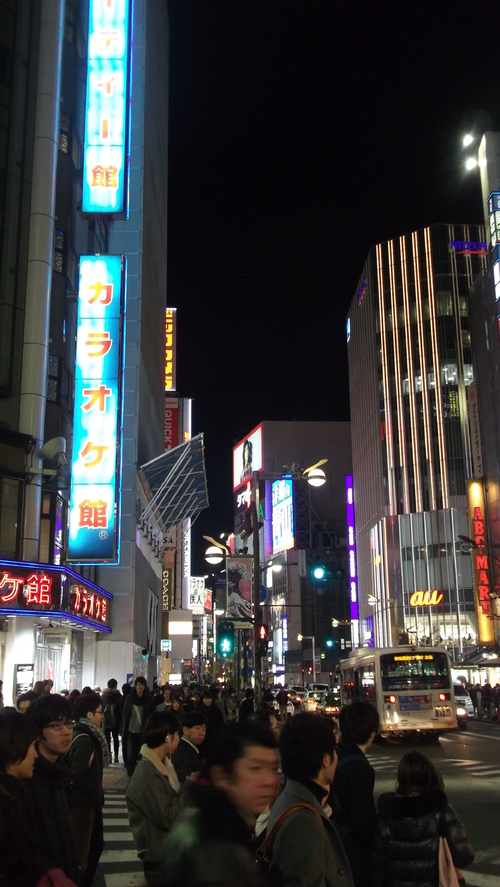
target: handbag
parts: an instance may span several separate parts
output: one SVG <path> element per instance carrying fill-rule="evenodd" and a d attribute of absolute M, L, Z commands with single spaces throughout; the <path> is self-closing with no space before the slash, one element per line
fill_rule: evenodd
<path fill-rule="evenodd" d="M 274 824 L 271 830 L 263 842 L 257 849 L 255 854 L 259 865 L 261 866 L 264 872 L 268 873 L 272 859 L 272 850 L 275 838 L 284 822 L 294 813 L 300 810 L 305 809 L 310 810 L 320 821 L 323 825 L 323 818 L 319 812 L 310 804 L 300 802 L 292 805 L 282 812 Z M 275 879 L 278 884 L 281 879 L 279 873 L 275 873 Z"/>
<path fill-rule="evenodd" d="M 439 887 L 461 887 L 465 882 L 463 875 L 460 869 L 456 868 L 454 865 L 450 850 L 446 838 L 440 836 L 439 841 Z"/>

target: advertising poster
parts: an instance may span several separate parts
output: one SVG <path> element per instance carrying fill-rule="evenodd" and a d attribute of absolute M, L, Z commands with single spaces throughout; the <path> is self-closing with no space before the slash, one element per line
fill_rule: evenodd
<path fill-rule="evenodd" d="M 32 690 L 34 685 L 34 663 L 22 664 L 15 665 L 14 671 L 15 679 L 15 698 L 18 698 L 19 696 Z"/>
<path fill-rule="evenodd" d="M 251 478 L 254 471 L 262 471 L 263 464 L 262 425 L 259 425 L 234 447 L 233 452 L 233 491 L 242 485 Z"/>
<path fill-rule="evenodd" d="M 228 558 L 226 575 L 227 577 L 227 609 L 226 614 L 229 619 L 239 619 L 252 618 L 253 613 L 252 602 L 252 558 L 240 557 L 242 558 Z"/>

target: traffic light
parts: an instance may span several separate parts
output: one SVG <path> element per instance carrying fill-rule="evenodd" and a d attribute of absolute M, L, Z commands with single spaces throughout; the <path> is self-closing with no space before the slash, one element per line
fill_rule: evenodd
<path fill-rule="evenodd" d="M 227 658 L 233 654 L 234 648 L 234 626 L 233 622 L 226 621 L 218 622 L 217 633 L 217 648 L 218 654 L 224 658 Z"/>
<path fill-rule="evenodd" d="M 264 624 L 259 624 L 257 630 L 257 640 L 258 648 L 257 655 L 262 656 L 267 655 L 268 649 L 268 626 Z"/>
<path fill-rule="evenodd" d="M 318 563 L 313 566 L 312 571 L 312 577 L 317 581 L 321 581 L 325 579 L 327 571 L 324 565 Z"/>

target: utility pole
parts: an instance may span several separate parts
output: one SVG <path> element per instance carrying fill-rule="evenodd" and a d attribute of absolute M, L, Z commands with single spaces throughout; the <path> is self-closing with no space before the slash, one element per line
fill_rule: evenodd
<path fill-rule="evenodd" d="M 262 661 L 259 653 L 258 626 L 262 621 L 262 609 L 260 603 L 260 556 L 259 533 L 259 472 L 254 471 L 252 475 L 252 500 L 251 505 L 253 548 L 253 594 L 254 616 L 254 658 L 256 699 L 260 701 L 262 689 Z"/>

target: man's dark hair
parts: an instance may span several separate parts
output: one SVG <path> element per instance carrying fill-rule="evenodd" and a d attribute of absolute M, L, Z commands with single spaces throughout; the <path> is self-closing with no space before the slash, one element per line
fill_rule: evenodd
<path fill-rule="evenodd" d="M 325 753 L 333 757 L 336 745 L 336 741 L 332 723 L 314 713 L 301 713 L 285 722 L 281 731 L 279 742 L 282 769 L 286 777 L 294 780 L 315 779 L 320 771 L 323 764 Z"/>
<path fill-rule="evenodd" d="M 245 689 L 245 698 L 248 699 L 253 699 L 255 694 L 255 690 L 251 687 L 249 687 Z"/>
<path fill-rule="evenodd" d="M 274 703 L 274 697 L 271 691 L 265 691 L 262 697 L 262 701 L 265 702 L 269 702 Z"/>
<path fill-rule="evenodd" d="M 44 696 L 38 697 L 30 706 L 27 712 L 23 717 L 30 717 L 39 732 L 51 723 L 55 721 L 72 719 L 72 706 L 69 700 L 57 694 L 50 694 Z"/>
<path fill-rule="evenodd" d="M 271 728 L 271 718 L 277 719 L 276 718 L 274 711 L 267 708 L 259 708 L 250 715 L 248 719 L 248 722 L 254 723 L 258 724 L 264 728 L 269 730 L 273 728 Z"/>
<path fill-rule="evenodd" d="M 339 724 L 343 742 L 349 742 L 358 745 L 364 745 L 370 738 L 373 732 L 378 733 L 380 721 L 378 712 L 374 706 L 368 702 L 362 701 L 356 701 L 351 704 L 342 706 L 339 717 Z"/>
<path fill-rule="evenodd" d="M 107 687 L 110 689 L 117 689 L 118 683 L 116 679 L 112 678 L 107 681 Z"/>
<path fill-rule="evenodd" d="M 183 727 L 190 728 L 197 726 L 206 725 L 207 721 L 205 717 L 202 712 L 198 711 L 195 711 L 187 713 L 183 720 Z"/>
<path fill-rule="evenodd" d="M 233 723 L 226 725 L 217 733 L 217 742 L 211 744 L 208 756 L 207 765 L 207 771 L 216 766 L 222 766 L 228 773 L 232 772 L 235 762 L 243 757 L 247 749 L 255 746 L 270 749 L 277 749 L 277 742 L 269 729 L 264 728 L 259 724 L 246 721 Z"/>
<path fill-rule="evenodd" d="M 132 691 L 132 687 L 127 683 L 125 683 L 122 687 L 122 692 L 123 696 L 131 695 Z"/>
<path fill-rule="evenodd" d="M 149 692 L 148 687 L 147 681 L 143 676 L 139 676 L 135 678 L 134 683 L 134 688 L 136 688 L 138 684 L 142 684 L 144 686 L 145 690 Z"/>
<path fill-rule="evenodd" d="M 22 761 L 26 758 L 30 746 L 38 737 L 38 732 L 32 719 L 20 713 L 13 708 L 7 708 L 0 712 L 0 771 L 4 772 L 8 766 Z"/>
<path fill-rule="evenodd" d="M 22 702 L 29 701 L 30 704 L 40 697 L 38 695 L 35 691 L 27 691 L 26 693 L 22 694 L 18 697 L 16 701 L 16 705 L 19 712 L 19 704 Z"/>
<path fill-rule="evenodd" d="M 93 693 L 79 696 L 74 705 L 74 714 L 76 719 L 86 718 L 89 711 L 94 715 L 100 705 L 102 708 L 102 702 L 101 698 L 98 694 Z"/>
<path fill-rule="evenodd" d="M 143 731 L 143 738 L 145 743 L 149 748 L 154 749 L 159 747 L 164 743 L 167 734 L 172 735 L 180 732 L 179 720 L 174 713 L 168 711 L 160 712 L 155 711 L 147 718 Z"/>

